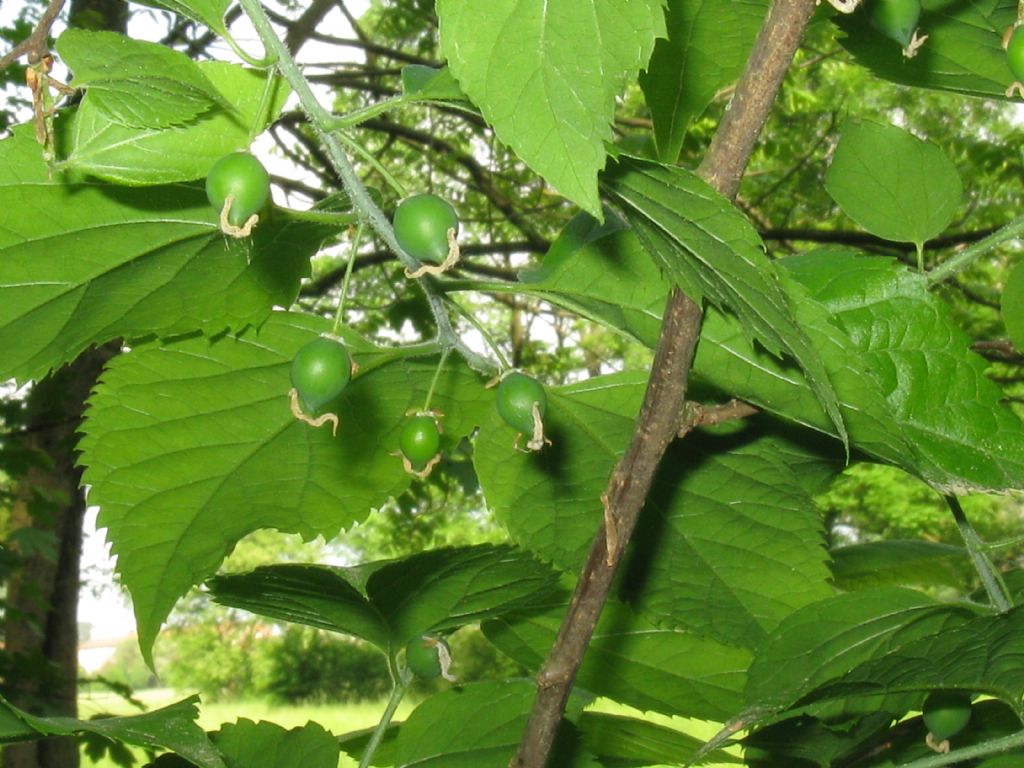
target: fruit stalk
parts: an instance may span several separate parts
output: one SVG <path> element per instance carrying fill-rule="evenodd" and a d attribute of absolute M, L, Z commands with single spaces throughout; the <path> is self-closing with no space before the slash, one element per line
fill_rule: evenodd
<path fill-rule="evenodd" d="M 616 570 L 634 528 L 665 450 L 676 436 L 702 316 L 702 309 L 677 288 L 670 295 L 644 400 L 630 445 L 611 476 L 604 498 L 605 512 L 554 645 L 538 674 L 538 692 L 517 752 L 509 763 L 510 768 L 544 768 L 577 672 L 611 588 Z M 734 199 L 745 169 L 808 22 L 816 7 L 815 0 L 776 0 L 770 9 L 732 99 L 698 172 L 722 195 Z"/>

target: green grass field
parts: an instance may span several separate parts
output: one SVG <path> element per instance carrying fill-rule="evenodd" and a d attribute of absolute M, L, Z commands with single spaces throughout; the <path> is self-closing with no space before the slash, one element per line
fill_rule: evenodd
<path fill-rule="evenodd" d="M 333 733 L 340 734 L 375 726 L 384 708 L 384 701 L 349 704 L 289 706 L 273 705 L 254 700 L 204 703 L 200 708 L 199 724 L 206 730 L 214 730 L 224 723 L 230 723 L 242 718 L 255 721 L 264 720 L 289 728 L 305 725 L 309 721 L 317 722 Z M 86 719 L 97 714 L 133 714 L 139 712 L 122 699 L 110 693 L 85 693 L 79 699 L 79 718 Z M 187 697 L 187 693 L 181 694 L 165 689 L 138 692 L 137 697 L 150 709 L 157 709 Z M 715 724 L 692 721 L 684 723 L 687 733 L 700 738 L 709 738 L 718 730 Z M 615 714 L 638 714 L 611 702 L 598 701 L 594 709 Z M 116 764 L 108 759 L 95 762 L 83 756 L 82 768 L 116 768 Z M 684 722 L 653 714 L 643 716 L 657 723 L 681 727 Z M 400 706 L 395 719 L 400 722 L 413 710 L 415 702 L 407 700 Z M 357 768 L 357 762 L 343 755 L 337 768 Z M 142 751 L 138 751 L 141 766 Z M 705 768 L 716 768 L 710 764 Z"/>

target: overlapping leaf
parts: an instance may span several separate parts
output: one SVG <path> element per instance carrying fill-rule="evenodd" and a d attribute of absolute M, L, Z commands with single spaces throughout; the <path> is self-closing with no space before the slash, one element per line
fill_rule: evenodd
<path fill-rule="evenodd" d="M 196 63 L 184 54 L 164 45 L 136 40 L 113 32 L 70 29 L 62 34 L 56 45 L 58 53 L 74 74 L 73 86 L 86 89 L 85 103 L 115 123 L 128 127 L 160 129 L 189 122 L 218 103 L 226 105 L 224 98 Z"/>
<path fill-rule="evenodd" d="M 70 360 L 87 347 L 121 337 L 187 333 L 200 328 L 212 334 L 262 321 L 275 305 L 289 305 L 297 295 L 300 277 L 309 271 L 308 261 L 330 229 L 281 217 L 259 226 L 249 241 L 228 240 L 218 229 L 215 214 L 201 189 L 191 186 L 167 186 L 138 190 L 93 183 L 63 184 L 49 181 L 39 151 L 28 132 L 20 132 L 0 144 L 0 345 L 5 350 L 0 378 L 35 378 Z"/>
<path fill-rule="evenodd" d="M 262 721 L 256 722 L 246 719 L 239 719 L 236 723 L 223 725 L 214 735 L 216 746 L 224 755 L 227 768 L 250 768 L 263 765 L 278 768 L 338 768 L 339 746 L 336 738 L 317 723 L 310 722 L 303 726 L 287 730 L 276 723 Z"/>
<path fill-rule="evenodd" d="M 818 519 L 805 484 L 812 477 L 829 477 L 837 465 L 821 458 L 816 450 L 782 439 L 690 438 L 683 447 L 668 452 L 622 574 L 634 603 L 674 626 L 685 626 L 724 641 L 752 643 L 792 609 L 830 594 Z M 566 568 L 575 570 L 582 562 L 602 513 L 600 500 L 612 467 L 629 440 L 645 377 L 631 374 L 601 377 L 550 393 L 546 429 L 553 444 L 536 454 L 508 454 L 514 434 L 491 414 L 482 426 L 475 452 L 478 474 L 490 505 L 520 545 Z"/>
<path fill-rule="evenodd" d="M 650 109 L 660 159 L 668 163 L 676 163 L 690 122 L 701 114 L 721 88 L 737 78 L 748 57 L 752 43 L 762 23 L 768 4 L 762 0 L 670 0 L 667 9 L 667 38 L 658 40 L 648 67 L 639 79 Z"/>
<path fill-rule="evenodd" d="M 904 658 L 905 649 L 922 640 L 958 635 L 978 614 L 964 605 L 944 605 L 916 592 L 899 589 L 877 589 L 840 595 L 797 611 L 785 619 L 759 651 L 750 668 L 746 694 L 748 706 L 755 708 L 781 709 L 803 701 L 812 691 L 832 683 L 849 679 L 850 672 L 877 660 Z M 880 677 L 874 679 L 872 693 L 883 694 L 896 688 L 893 681 Z M 932 659 L 936 674 L 949 672 L 939 656 Z M 982 655 L 989 653 L 991 649 L 980 646 L 973 652 Z M 952 638 L 947 646 L 951 648 L 956 644 Z"/>
<path fill-rule="evenodd" d="M 224 35 L 226 31 L 224 16 L 232 0 L 143 0 L 142 4 L 168 10 L 204 24 L 219 34 Z"/>
<path fill-rule="evenodd" d="M 965 548 L 935 542 L 908 540 L 882 540 L 841 547 L 832 550 L 832 573 L 837 587 L 846 591 L 869 589 L 883 586 L 942 585 L 964 589 L 971 568 Z"/>
<path fill-rule="evenodd" d="M 1011 341 L 1018 350 L 1024 350 L 1024 260 L 1015 266 L 1005 282 L 1001 299 L 1001 313 L 1007 333 Z"/>
<path fill-rule="evenodd" d="M 680 731 L 645 720 L 596 712 L 585 712 L 579 717 L 578 726 L 582 734 L 584 745 L 601 760 L 603 766 L 636 766 L 680 764 L 693 758 L 704 742 Z M 721 751 L 708 754 L 693 764 L 711 763 L 717 766 L 743 763 L 738 757 Z"/>
<path fill-rule="evenodd" d="M 862 64 L 879 76 L 898 83 L 990 98 L 1005 98 L 1005 90 L 1013 80 L 1001 43 L 1004 30 L 1016 20 L 1016 0 L 967 0 L 951 3 L 941 0 L 923 0 L 919 28 L 920 33 L 928 35 L 928 40 L 916 56 L 909 59 L 903 56 L 900 45 L 885 37 L 872 28 L 866 13 L 837 14 L 835 18 L 845 32 L 839 41 Z"/>
<path fill-rule="evenodd" d="M 276 117 L 288 94 L 287 87 L 271 73 L 260 72 L 221 62 L 205 62 L 198 65 L 202 73 L 229 102 L 227 107 L 218 107 L 185 124 L 164 128 L 133 128 L 112 120 L 105 111 L 86 98 L 69 119 L 69 124 L 62 130 L 63 158 L 58 167 L 122 184 L 135 185 L 154 185 L 203 178 L 217 159 L 230 152 L 248 147 L 254 136 Z M 269 101 L 264 99 L 268 77 L 273 77 Z"/>
<path fill-rule="evenodd" d="M 169 749 L 186 758 L 195 766 L 202 768 L 230 768 L 196 722 L 198 697 L 194 696 L 187 699 L 156 710 L 138 715 L 95 719 L 85 721 L 70 717 L 38 717 L 22 711 L 0 697 L 0 742 L 6 743 L 38 739 L 50 736 L 69 736 L 77 734 L 95 734 L 130 744 L 144 747 Z"/>
<path fill-rule="evenodd" d="M 458 0 L 439 0 L 435 6 L 439 17 L 441 50 L 464 93 L 477 105 L 502 142 L 510 146 L 520 158 L 562 194 L 594 216 L 600 216 L 597 175 L 605 163 L 605 143 L 613 139 L 611 128 L 615 101 L 625 85 L 648 63 L 656 38 L 666 33 L 661 0 L 609 0 L 599 3 L 580 0 L 493 0 L 484 4 L 467 4 Z"/>
<path fill-rule="evenodd" d="M 148 653 L 161 622 L 186 589 L 209 578 L 240 537 L 263 527 L 313 536 L 333 536 L 409 485 L 410 477 L 395 454 L 404 413 L 421 405 L 436 369 L 436 359 L 413 360 L 411 351 L 377 349 L 353 337 L 348 341 L 361 371 L 333 406 L 342 423 L 335 438 L 328 427 L 315 429 L 293 418 L 289 408 L 289 365 L 296 351 L 326 326 L 314 319 L 275 313 L 256 331 L 211 340 L 200 337 L 140 346 L 114 360 L 90 403 L 81 451 L 91 502 L 100 506 L 99 526 L 106 527 L 122 580 L 132 594 L 142 647 Z M 439 378 L 432 404 L 444 413 L 446 448 L 478 423 L 478 410 L 493 398 L 465 367 L 451 367 Z"/>
<path fill-rule="evenodd" d="M 658 266 L 696 302 L 706 298 L 715 306 L 736 316 L 746 332 L 776 356 L 784 353 L 797 362 L 840 438 L 846 443 L 847 434 L 834 387 L 820 353 L 812 344 L 796 320 L 794 309 L 779 283 L 774 265 L 769 261 L 759 237 L 746 217 L 704 181 L 680 168 L 629 158 L 618 161 L 603 177 L 604 184 Z"/>
<path fill-rule="evenodd" d="M 740 709 L 746 669 L 751 659 L 750 651 L 737 645 L 721 643 L 685 630 L 658 627 L 634 613 L 614 598 L 605 607 L 576 679 L 579 686 L 596 695 L 604 696 L 641 710 L 713 720 L 724 720 Z M 533 671 L 539 668 L 555 640 L 565 609 L 564 605 L 558 605 L 545 612 L 490 621 L 483 625 L 485 635 L 502 651 Z"/>
<path fill-rule="evenodd" d="M 511 547 L 482 545 L 473 547 L 449 548 L 420 553 L 401 560 L 368 564 L 352 569 L 310 565 L 281 565 L 261 567 L 250 573 L 220 576 L 208 583 L 217 602 L 268 616 L 358 636 L 389 652 L 421 634 L 445 632 L 513 610 L 522 610 L 552 595 L 558 581 L 553 571 Z"/>
<path fill-rule="evenodd" d="M 395 768 L 506 768 L 520 740 L 536 691 L 531 680 L 512 680 L 471 684 L 456 690 L 446 690 L 422 702 L 402 725 L 397 739 Z M 564 721 L 550 759 L 552 764 L 565 768 L 599 768 L 600 764 L 579 742 L 578 734 Z M 579 716 L 579 699 L 570 702 L 568 717 Z"/>
<path fill-rule="evenodd" d="M 900 430 L 918 454 L 914 469 L 939 490 L 958 492 L 972 488 L 997 491 L 1024 488 L 1024 423 L 1002 402 L 1003 392 L 986 376 L 987 362 L 970 351 L 971 340 L 954 322 L 947 307 L 927 290 L 926 279 L 889 259 L 861 258 L 853 253 L 822 250 L 788 261 L 791 274 L 810 290 L 814 298 L 834 313 L 836 321 L 858 348 L 862 366 L 871 371 L 883 390 L 891 413 Z"/>

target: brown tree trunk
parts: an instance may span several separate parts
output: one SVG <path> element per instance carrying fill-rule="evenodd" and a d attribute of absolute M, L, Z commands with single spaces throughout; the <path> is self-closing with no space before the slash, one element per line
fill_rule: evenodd
<path fill-rule="evenodd" d="M 80 485 L 81 471 L 75 466 L 74 439 L 88 395 L 113 350 L 107 347 L 88 351 L 71 364 L 36 384 L 28 397 L 23 443 L 36 459 L 18 481 L 16 499 L 11 509 L 10 530 L 13 550 L 22 557 L 22 564 L 9 583 L 4 629 L 6 650 L 15 665 L 9 692 L 14 703 L 30 711 L 45 714 L 74 716 L 77 711 L 77 614 L 82 533 L 85 501 Z M 54 739 L 10 746 L 3 750 L 3 768 L 75 768 L 79 765 L 77 745 L 73 740 Z"/>

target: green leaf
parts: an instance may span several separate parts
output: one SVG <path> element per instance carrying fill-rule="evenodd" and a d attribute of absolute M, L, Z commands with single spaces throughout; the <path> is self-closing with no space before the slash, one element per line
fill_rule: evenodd
<path fill-rule="evenodd" d="M 38 179 L 46 170 L 37 150 L 25 152 L 25 144 L 34 140 L 24 131 L 0 143 L 0 345 L 5 350 L 0 377 L 22 381 L 40 376 L 75 357 L 87 347 L 114 339 L 186 333 L 202 329 L 212 334 L 261 322 L 275 305 L 289 305 L 297 296 L 300 278 L 309 272 L 308 259 L 331 229 L 282 217 L 259 225 L 249 240 L 230 240 L 219 232 L 216 213 L 209 205 L 202 189 L 191 186 L 166 186 L 138 190 L 93 183 L 65 184 Z"/>
<path fill-rule="evenodd" d="M 509 681 L 478 683 L 444 691 L 429 698 L 419 705 L 402 725 L 397 739 L 395 768 L 506 768 L 520 740 L 536 691 L 532 681 L 513 680 Z M 551 759 L 551 764 L 566 768 L 599 768 L 599 763 L 578 744 L 574 734 L 564 722 Z M 569 717 L 578 716 L 579 701 L 569 704 Z"/>
<path fill-rule="evenodd" d="M 142 0 L 141 4 L 153 7 L 165 9 L 206 25 L 223 37 L 227 32 L 224 22 L 224 17 L 232 0 Z"/>
<path fill-rule="evenodd" d="M 1011 342 L 1019 351 L 1024 349 L 1024 261 L 1020 261 L 1012 271 L 1004 284 L 1001 299 L 1001 308 L 1002 318 Z"/>
<path fill-rule="evenodd" d="M 977 614 L 965 605 L 943 605 L 922 594 L 908 590 L 889 588 L 843 594 L 802 608 L 786 618 L 761 647 L 750 667 L 746 695 L 748 707 L 783 709 L 803 700 L 810 692 L 833 681 L 846 680 L 850 671 L 875 659 L 884 659 L 919 639 L 946 635 L 967 624 Z M 873 692 L 882 693 L 890 689 L 879 680 Z M 934 657 L 935 669 L 942 668 L 941 658 Z"/>
<path fill-rule="evenodd" d="M 129 127 L 159 129 L 187 123 L 224 99 L 197 64 L 186 55 L 164 45 L 136 40 L 112 32 L 69 29 L 62 34 L 56 44 L 57 51 L 74 74 L 73 86 L 86 89 L 85 101 L 98 112 L 118 124 Z"/>
<path fill-rule="evenodd" d="M 669 727 L 634 718 L 597 712 L 583 712 L 578 723 L 586 747 L 600 759 L 602 765 L 619 766 L 678 765 L 690 760 L 703 745 L 703 739 L 699 739 Z M 720 751 L 716 751 L 702 757 L 695 765 L 711 762 L 717 765 L 743 763 L 737 756 Z"/>
<path fill-rule="evenodd" d="M 830 594 L 818 516 L 804 484 L 810 476 L 829 477 L 839 465 L 818 456 L 817 451 L 780 438 L 719 438 L 695 436 L 667 454 L 621 575 L 635 604 L 658 615 L 667 625 L 689 627 L 723 641 L 751 644 L 795 607 Z M 576 570 L 585 558 L 602 513 L 600 498 L 615 462 L 629 440 L 645 383 L 645 375 L 628 374 L 598 377 L 576 385 L 550 390 L 545 428 L 553 444 L 538 453 L 524 454 L 511 451 L 514 433 L 493 413 L 482 423 L 474 460 L 488 503 L 519 544 L 564 568 Z M 734 547 L 737 537 L 751 543 L 741 551 Z"/>
<path fill-rule="evenodd" d="M 371 563 L 354 569 L 312 565 L 279 565 L 262 567 L 245 574 L 219 576 L 207 583 L 217 602 L 275 618 L 358 636 L 387 652 L 399 648 L 418 635 L 445 632 L 510 611 L 523 609 L 552 595 L 558 579 L 550 569 L 509 546 L 478 545 L 473 547 L 447 548 L 419 553 L 398 561 Z"/>
<path fill-rule="evenodd" d="M 223 725 L 214 736 L 214 741 L 225 757 L 227 768 L 251 768 L 255 766 L 272 766 L 276 768 L 337 768 L 339 756 L 339 746 L 335 737 L 314 721 L 303 726 L 286 730 L 278 724 L 263 721 L 257 722 L 242 718 L 235 723 Z"/>
<path fill-rule="evenodd" d="M 228 97 L 230 108 L 218 107 L 203 114 L 201 118 L 184 125 L 160 129 L 128 127 L 110 119 L 107 113 L 86 99 L 73 114 L 62 135 L 66 156 L 58 167 L 122 184 L 133 185 L 152 185 L 203 178 L 215 162 L 225 154 L 248 147 L 253 138 L 276 117 L 288 95 L 288 88 L 275 76 L 269 105 L 264 102 L 268 74 L 221 62 L 204 62 L 197 65 L 217 90 Z"/>
<path fill-rule="evenodd" d="M 201 337 L 141 345 L 114 359 L 90 403 L 81 450 L 91 502 L 100 506 L 99 526 L 106 528 L 123 582 L 132 595 L 142 648 L 148 653 L 161 622 L 188 588 L 209 578 L 238 540 L 258 528 L 274 528 L 309 538 L 334 536 L 407 487 L 411 479 L 395 454 L 404 413 L 421 406 L 437 367 L 436 358 L 412 359 L 424 349 L 387 350 L 375 348 L 349 333 L 343 333 L 360 371 L 331 408 L 341 417 L 337 438 L 328 426 L 316 429 L 295 419 L 289 408 L 289 369 L 295 352 L 329 325 L 319 319 L 274 312 L 258 330 L 211 340 Z M 432 403 L 445 415 L 444 450 L 471 431 L 493 398 L 465 367 L 450 366 L 438 380 Z"/>
<path fill-rule="evenodd" d="M 18 709 L 0 696 L 0 741 L 8 742 L 38 739 L 47 736 L 67 736 L 86 733 L 95 734 L 136 746 L 169 749 L 186 758 L 198 768 L 229 768 L 196 722 L 198 695 L 186 699 L 154 711 L 132 716 L 100 718 L 84 721 L 69 717 L 36 717 Z"/>
<path fill-rule="evenodd" d="M 1019 662 L 1024 650 L 1024 610 L 1016 608 L 1004 614 L 975 616 L 966 621 L 950 621 L 927 632 L 904 633 L 899 642 L 883 654 L 874 654 L 850 669 L 839 680 L 829 681 L 808 692 L 805 699 L 812 702 L 860 693 L 919 691 L 942 689 L 956 689 L 975 694 L 988 694 L 1008 704 L 1020 718 L 1024 713 L 1024 669 Z M 961 619 L 963 609 L 949 608 L 945 611 L 949 618 Z"/>
<path fill-rule="evenodd" d="M 415 100 L 462 101 L 467 99 L 447 67 L 438 68 L 422 65 L 411 64 L 403 67 L 401 73 L 403 94 L 407 99 Z"/>
<path fill-rule="evenodd" d="M 1024 425 L 1002 401 L 1002 391 L 985 376 L 986 361 L 970 351 L 970 339 L 956 326 L 948 306 L 928 291 L 925 279 L 890 259 L 869 257 L 849 251 L 825 248 L 778 262 L 794 283 L 788 287 L 801 324 L 826 361 L 856 447 L 903 468 L 943 492 L 998 491 L 1020 488 L 1024 477 Z M 783 365 L 748 342 L 736 320 L 709 312 L 705 319 L 694 368 L 698 380 L 801 424 L 825 431 L 832 430 L 796 367 Z"/>
<path fill-rule="evenodd" d="M 587 214 L 581 213 L 566 226 L 552 245 L 539 268 L 519 275 L 519 283 L 506 288 L 542 298 L 574 311 L 651 348 L 656 345 L 669 286 L 653 263 L 634 232 L 608 212 L 603 225 Z M 502 285 L 496 284 L 487 288 L 502 289 Z"/>
<path fill-rule="evenodd" d="M 594 695 L 606 697 L 644 711 L 714 720 L 724 720 L 740 709 L 746 670 L 751 660 L 750 650 L 704 637 L 687 630 L 662 628 L 639 616 L 614 597 L 605 606 L 576 679 L 576 684 Z M 563 602 L 542 613 L 506 617 L 483 624 L 484 635 L 502 651 L 531 670 L 539 669 L 558 633 L 566 607 Z"/>
<path fill-rule="evenodd" d="M 866 13 L 836 14 L 835 19 L 846 33 L 839 41 L 858 61 L 880 77 L 902 84 L 949 91 L 989 98 L 1006 98 L 1005 90 L 1013 81 L 1001 43 L 1003 31 L 1016 21 L 1016 0 L 970 0 L 966 2 L 949 3 L 944 0 L 923 0 L 918 30 L 929 37 L 918 55 L 909 59 L 903 56 L 900 46 L 872 29 Z"/>
<path fill-rule="evenodd" d="M 657 42 L 648 67 L 640 76 L 640 83 L 651 111 L 659 157 L 664 162 L 674 164 L 678 159 L 689 124 L 704 111 L 719 90 L 737 78 L 746 62 L 754 39 L 763 21 L 768 4 L 762 0 L 669 0 L 667 12 L 668 37 Z"/>
<path fill-rule="evenodd" d="M 934 542 L 889 540 L 869 542 L 832 549 L 832 570 L 836 586 L 845 591 L 870 589 L 886 586 L 909 585 L 933 586 L 942 585 L 963 589 L 966 585 L 970 564 L 964 548 Z"/>
<path fill-rule="evenodd" d="M 704 181 L 685 170 L 636 159 L 623 159 L 613 165 L 602 179 L 655 263 L 697 303 L 706 297 L 714 305 L 737 316 L 745 330 L 775 355 L 788 354 L 801 366 L 810 385 L 843 442 L 847 442 L 846 430 L 833 386 L 819 353 L 812 345 L 795 318 L 794 311 L 777 278 L 776 271 L 751 223 L 729 202 Z"/>
<path fill-rule="evenodd" d="M 958 209 L 962 193 L 962 184 L 956 168 L 940 148 L 899 128 L 866 120 L 851 120 L 846 123 L 825 178 L 825 188 L 846 214 L 871 233 L 884 239 L 921 245 L 942 232 L 951 222 Z"/>
<path fill-rule="evenodd" d="M 954 322 L 949 307 L 928 291 L 926 278 L 887 258 L 862 258 L 853 253 L 823 250 L 785 260 L 792 275 L 811 291 L 813 297 L 834 313 L 835 321 L 859 349 L 861 367 L 875 377 L 885 394 L 893 425 L 914 448 L 916 456 L 904 458 L 914 472 L 943 492 L 962 493 L 970 489 L 997 491 L 1024 488 L 1024 424 L 1003 401 L 1003 391 L 986 376 L 987 361 L 970 351 L 971 340 Z"/>
<path fill-rule="evenodd" d="M 583 0 L 501 0 L 469 5 L 459 0 L 438 0 L 436 7 L 440 23 L 441 49 L 456 80 L 505 144 L 564 196 L 598 218 L 601 214 L 596 176 L 605 163 L 605 142 L 611 142 L 615 100 L 635 74 L 646 66 L 656 38 L 666 34 L 661 0 L 608 0 L 599 4 Z"/>

